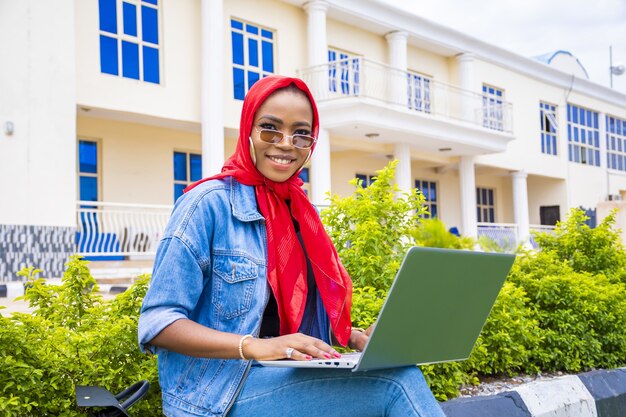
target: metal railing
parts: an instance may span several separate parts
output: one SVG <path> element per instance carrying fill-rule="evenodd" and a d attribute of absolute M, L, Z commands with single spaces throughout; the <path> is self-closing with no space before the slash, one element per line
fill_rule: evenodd
<path fill-rule="evenodd" d="M 530 239 L 530 243 L 535 250 L 539 246 L 536 241 L 535 238 L 534 234 L 531 232 L 550 233 L 554 233 L 555 227 L 556 226 L 540 225 L 530 225 L 530 232 L 531 230 Z"/>
<path fill-rule="evenodd" d="M 487 99 L 483 94 L 470 91 L 412 72 L 399 70 L 390 66 L 360 57 L 351 57 L 299 70 L 299 75 L 309 86 L 316 99 L 320 102 L 350 98 L 371 99 L 387 105 L 398 105 L 405 109 L 435 116 L 467 122 L 476 126 L 512 134 L 512 103 L 501 100 L 496 102 Z"/>
<path fill-rule="evenodd" d="M 77 212 L 76 252 L 84 256 L 105 256 L 110 257 L 143 255 L 154 256 L 159 242 L 170 216 L 172 206 L 162 205 L 148 205 L 116 203 L 77 201 Z"/>
<path fill-rule="evenodd" d="M 485 236 L 487 237 L 496 243 L 502 248 L 506 250 L 514 250 L 517 246 L 519 242 L 519 233 L 517 224 L 505 223 L 477 223 L 477 237 Z"/>

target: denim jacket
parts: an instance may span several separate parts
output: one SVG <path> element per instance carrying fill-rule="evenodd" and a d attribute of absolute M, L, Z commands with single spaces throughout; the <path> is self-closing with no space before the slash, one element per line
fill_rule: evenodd
<path fill-rule="evenodd" d="M 267 245 L 265 219 L 258 211 L 254 187 L 243 185 L 230 177 L 220 180 L 208 181 L 199 185 L 178 200 L 157 251 L 150 287 L 144 299 L 139 322 L 139 343 L 142 350 L 158 353 L 159 381 L 162 390 L 164 414 L 171 417 L 210 416 L 225 416 L 239 393 L 252 361 L 197 358 L 150 346 L 149 342 L 167 326 L 180 319 L 190 319 L 207 327 L 226 332 L 258 335 L 264 310 L 270 293 L 267 277 Z M 315 324 L 305 332 L 330 343 L 328 318 L 318 294 L 315 313 L 305 311 L 303 322 Z"/>

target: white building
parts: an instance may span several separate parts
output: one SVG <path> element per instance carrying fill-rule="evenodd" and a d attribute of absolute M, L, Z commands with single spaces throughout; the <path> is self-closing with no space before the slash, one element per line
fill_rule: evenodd
<path fill-rule="evenodd" d="M 553 223 L 573 207 L 595 208 L 599 202 L 626 194 L 626 96 L 589 80 L 582 64 L 564 50 L 536 59 L 521 56 L 374 0 L 97 0 L 0 0 L 0 280 L 11 280 L 20 266 L 33 264 L 45 270 L 47 276 L 59 276 L 67 255 L 74 252 L 128 256 L 153 253 L 158 235 L 178 192 L 192 180 L 218 172 L 225 158 L 234 151 L 243 94 L 257 78 L 272 73 L 300 76 L 310 85 L 318 101 L 322 128 L 317 149 L 306 174 L 308 192 L 315 203 L 324 204 L 327 190 L 346 196 L 353 190 L 347 182 L 357 174 L 366 181 L 393 158 L 399 159 L 397 181 L 402 189 L 418 186 L 428 195 L 430 212 L 468 236 L 504 228 L 521 240 L 528 239 L 530 229 Z"/>

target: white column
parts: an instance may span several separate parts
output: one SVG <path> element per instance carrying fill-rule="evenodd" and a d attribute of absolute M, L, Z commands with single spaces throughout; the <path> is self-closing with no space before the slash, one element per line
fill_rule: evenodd
<path fill-rule="evenodd" d="M 512 181 L 514 220 L 517 225 L 518 231 L 518 238 L 520 242 L 527 243 L 529 239 L 530 234 L 528 202 L 527 179 L 527 174 L 524 170 L 511 173 Z"/>
<path fill-rule="evenodd" d="M 403 143 L 396 143 L 394 150 L 395 157 L 398 161 L 395 174 L 396 182 L 401 192 L 409 192 L 412 187 L 411 162 L 410 145 Z"/>
<path fill-rule="evenodd" d="M 202 0 L 201 7 L 201 37 L 201 111 L 202 133 L 202 175 L 205 177 L 219 173 L 224 162 L 224 119 L 223 115 L 224 79 L 224 58 L 223 0 Z"/>
<path fill-rule="evenodd" d="M 320 128 L 315 151 L 312 156 L 310 177 L 311 183 L 311 199 L 314 204 L 321 205 L 329 204 L 327 197 L 327 193 L 331 191 L 331 178 L 330 155 L 330 137 L 327 129 Z"/>
<path fill-rule="evenodd" d="M 474 66 L 475 60 L 474 55 L 470 53 L 465 53 L 455 56 L 458 63 L 458 84 L 461 89 L 470 92 L 475 92 L 474 85 Z M 476 113 L 479 109 L 476 102 L 472 98 L 471 94 L 464 94 L 461 92 L 460 100 L 461 110 L 460 116 L 462 120 L 473 123 L 477 123 L 479 115 Z"/>
<path fill-rule="evenodd" d="M 394 68 L 389 75 L 388 81 L 389 85 L 390 101 L 395 104 L 399 104 L 405 106 L 407 102 L 407 80 L 406 76 L 407 66 L 407 43 L 408 33 L 401 31 L 396 31 L 388 33 L 386 37 L 388 44 L 388 62 L 390 66 Z"/>
<path fill-rule="evenodd" d="M 599 113 L 598 118 L 599 116 L 599 137 L 600 159 L 600 166 L 603 172 L 605 180 L 601 188 L 606 191 L 599 197 L 598 201 L 608 201 L 609 196 L 612 192 L 610 186 L 610 182 L 608 158 L 608 147 L 606 141 L 606 133 L 607 129 L 606 124 L 606 113 Z"/>
<path fill-rule="evenodd" d="M 328 2 L 324 0 L 312 0 L 304 4 L 304 8 L 307 13 L 307 48 L 308 52 L 307 59 L 307 65 L 310 67 L 316 67 L 310 75 L 310 78 L 306 80 L 315 98 L 318 99 L 323 98 L 328 91 L 328 84 L 327 68 L 322 66 L 328 62 L 328 47 L 327 43 L 326 14 L 328 7 Z"/>
<path fill-rule="evenodd" d="M 477 237 L 476 199 L 475 173 L 474 168 L 474 156 L 462 156 L 459 163 L 459 179 L 461 202 L 462 234 L 466 236 Z"/>
<path fill-rule="evenodd" d="M 328 2 L 323 0 L 311 0 L 303 5 L 307 15 L 307 27 L 308 67 L 318 66 L 308 82 L 313 95 L 318 99 L 323 98 L 328 91 L 327 82 L 327 68 L 319 65 L 327 64 L 328 59 L 327 44 L 326 13 L 328 9 Z M 328 204 L 326 194 L 331 191 L 330 138 L 328 130 L 320 128 L 317 144 L 311 162 L 311 199 L 314 204 Z"/>

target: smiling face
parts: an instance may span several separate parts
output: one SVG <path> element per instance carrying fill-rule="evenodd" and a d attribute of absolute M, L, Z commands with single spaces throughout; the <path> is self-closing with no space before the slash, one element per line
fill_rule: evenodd
<path fill-rule="evenodd" d="M 278 143 L 268 143 L 261 140 L 259 130 L 263 129 L 281 131 L 285 136 L 290 136 L 295 134 L 310 135 L 312 131 L 313 115 L 310 103 L 306 95 L 298 90 L 288 89 L 281 89 L 270 95 L 256 111 L 250 137 L 254 146 L 254 152 L 256 159 L 256 167 L 263 176 L 275 182 L 284 182 L 294 175 L 302 166 L 305 162 L 312 149 L 300 149 L 293 146 L 291 137 L 285 137 Z"/>

